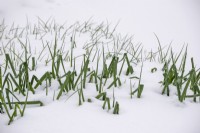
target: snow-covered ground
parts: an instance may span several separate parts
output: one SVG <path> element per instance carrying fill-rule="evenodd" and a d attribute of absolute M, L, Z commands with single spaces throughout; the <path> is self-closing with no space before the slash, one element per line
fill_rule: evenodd
<path fill-rule="evenodd" d="M 123 86 L 115 89 L 115 95 L 120 104 L 120 115 L 113 115 L 111 111 L 102 110 L 102 101 L 97 100 L 95 97 L 97 95 L 94 84 L 88 83 L 84 93 L 86 98 L 91 98 L 92 102 L 86 102 L 82 105 L 78 107 L 78 95 L 76 94 L 66 101 L 67 97 L 72 94 L 65 95 L 59 100 L 53 101 L 54 90 L 56 90 L 57 84 L 53 84 L 47 97 L 45 91 L 46 90 L 38 91 L 35 96 L 30 94 L 30 100 L 38 99 L 44 102 L 45 106 L 41 107 L 29 107 L 26 109 L 24 117 L 20 117 L 14 121 L 11 125 L 7 126 L 8 116 L 0 114 L 0 133 L 55 133 L 53 132 L 63 133 L 67 132 L 74 133 L 80 132 L 85 133 L 94 133 L 111 132 L 120 133 L 124 132 L 129 133 L 200 133 L 200 106 L 199 101 L 195 103 L 188 99 L 182 103 L 179 102 L 175 94 L 169 97 L 165 95 L 161 95 L 162 89 L 161 84 L 157 83 L 163 80 L 161 68 L 162 69 L 163 65 L 156 62 L 145 61 L 143 69 L 142 82 L 145 86 L 142 94 L 142 98 L 139 99 L 134 96 L 132 100 L 130 97 L 129 81 L 122 77 Z M 150 51 L 151 49 L 155 52 L 158 48 L 158 44 L 154 33 L 157 34 L 161 42 L 162 46 L 168 45 L 172 42 L 172 47 L 177 53 L 185 43 L 188 47 L 188 56 L 193 58 L 198 69 L 200 65 L 200 58 L 199 54 L 200 46 L 200 2 L 196 0 L 109 0 L 0 0 L 0 20 L 5 19 L 5 23 L 10 26 L 13 22 L 17 25 L 25 25 L 27 20 L 31 23 L 37 23 L 38 17 L 46 21 L 51 17 L 56 20 L 57 23 L 62 24 L 65 22 L 69 25 L 77 21 L 86 21 L 92 17 L 92 20 L 97 23 L 111 23 L 113 27 L 119 22 L 117 32 L 123 35 L 133 35 L 133 42 L 137 43 L 141 42 L 145 50 Z M 40 65 L 37 74 L 41 76 L 43 70 L 51 68 Z M 134 67 L 135 75 L 139 75 L 141 63 Z M 151 68 L 158 67 L 158 72 L 151 73 Z M 112 97 L 112 89 L 107 91 L 108 96 Z M 40 45 L 35 48 L 40 50 Z M 5 59 L 1 55 L 0 59 Z M 0 60 L 0 65 L 4 62 Z M 189 66 L 191 62 L 187 62 Z M 2 44 L 0 41 L 0 48 Z"/>

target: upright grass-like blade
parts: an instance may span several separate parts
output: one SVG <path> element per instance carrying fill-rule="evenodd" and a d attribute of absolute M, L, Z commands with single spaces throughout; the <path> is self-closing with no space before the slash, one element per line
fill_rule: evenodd
<path fill-rule="evenodd" d="M 179 59 L 182 52 L 184 48 L 184 46 L 183 46 L 177 57 L 176 56 L 174 63 L 175 61 L 175 65 L 177 63 L 178 59 Z M 186 49 L 187 51 L 187 46 Z"/>
<path fill-rule="evenodd" d="M 142 73 L 143 67 L 143 61 L 142 64 L 140 73 L 139 84 L 140 86 L 141 80 Z"/>
<path fill-rule="evenodd" d="M 12 109 L 12 107 L 10 103 L 11 103 L 9 95 L 9 92 L 7 88 L 6 91 L 6 96 L 8 103 L 10 109 Z"/>
<path fill-rule="evenodd" d="M 133 69 L 131 65 L 130 66 L 130 62 L 126 53 L 124 54 L 128 67 L 126 73 L 126 75 L 130 74 L 128 73 L 133 74 Z"/>
<path fill-rule="evenodd" d="M 144 86 L 145 85 L 141 84 L 141 79 L 143 67 L 143 61 L 142 64 L 140 74 L 138 85 L 137 90 L 136 88 L 133 92 L 131 87 L 131 96 L 134 95 L 137 91 L 137 98 L 141 98 L 141 97 L 143 90 Z"/>
<path fill-rule="evenodd" d="M 195 69 L 193 58 L 191 58 L 192 70 L 189 72 L 191 72 L 190 76 L 191 74 L 190 78 L 191 76 L 191 83 L 190 88 L 194 93 L 193 101 L 196 102 L 196 98 L 198 95 L 199 93 L 200 95 L 200 91 L 198 86 L 199 74 L 197 76 Z"/>
<path fill-rule="evenodd" d="M 154 33 L 155 36 L 158 42 L 159 46 L 158 51 L 159 49 L 160 60 L 162 64 L 163 62 L 163 53 L 160 41 L 157 35 Z"/>
<path fill-rule="evenodd" d="M 83 81 L 81 76 L 81 88 L 78 92 L 79 98 L 79 106 L 82 105 L 82 100 L 84 103 L 85 100 L 83 92 L 83 84 L 82 80 Z"/>
<path fill-rule="evenodd" d="M 116 101 L 114 108 L 113 114 L 119 114 L 119 103 Z"/>
<path fill-rule="evenodd" d="M 108 76 L 107 76 L 105 81 L 104 84 L 105 85 L 109 76 L 113 76 L 113 82 L 112 82 L 116 88 L 117 86 L 117 81 L 116 83 L 117 79 L 117 69 L 118 57 L 114 56 L 113 57 L 108 69 Z"/>
<path fill-rule="evenodd" d="M 130 95 L 132 100 L 132 96 L 133 88 L 132 90 L 133 87 L 130 79 Z"/>
<path fill-rule="evenodd" d="M 143 83 L 142 85 L 141 83 L 138 87 L 137 99 L 138 98 L 140 98 L 144 87 Z"/>
<path fill-rule="evenodd" d="M 109 111 L 111 108 L 110 103 L 110 99 L 106 97 L 103 104 L 102 108 L 105 109 L 106 103 Z"/>
<path fill-rule="evenodd" d="M 48 45 L 48 42 L 47 45 L 44 46 L 37 59 L 38 60 L 39 60 L 42 54 Z"/>
<path fill-rule="evenodd" d="M 58 55 L 57 64 L 56 72 L 58 76 L 60 65 L 61 64 L 64 71 L 64 73 L 66 73 L 63 61 L 62 56 L 63 55 Z"/>
<path fill-rule="evenodd" d="M 189 78 L 185 86 L 182 94 L 180 98 L 179 97 L 180 102 L 183 102 L 184 99 L 185 101 L 187 90 L 191 81 L 191 78 Z"/>
<path fill-rule="evenodd" d="M 84 70 L 83 74 L 84 78 L 83 76 L 83 88 L 85 88 L 86 81 L 86 77 L 88 69 L 89 61 L 89 56 L 87 60 L 86 61 L 85 63 L 84 61 L 84 65 L 83 72 Z M 84 57 L 85 59 L 85 56 Z"/>
<path fill-rule="evenodd" d="M 73 42 L 75 41 L 72 40 L 72 36 L 70 40 L 71 42 L 71 54 L 70 58 L 71 56 L 70 61 L 70 66 L 72 67 L 73 54 L 74 43 Z"/>
<path fill-rule="evenodd" d="M 52 54 L 50 47 L 48 43 L 47 44 L 49 50 L 52 60 L 52 76 L 54 80 L 56 77 L 56 75 L 55 70 L 56 72 L 55 63 L 56 52 L 57 53 L 56 51 L 57 47 L 57 40 L 55 36 L 55 43 L 54 47 L 54 51 Z"/>
<path fill-rule="evenodd" d="M 35 69 L 36 64 L 35 57 L 32 57 L 32 70 L 36 70 Z"/>
<path fill-rule="evenodd" d="M 1 66 L 0 69 L 0 90 L 2 90 L 2 75 Z"/>
<path fill-rule="evenodd" d="M 181 74 L 180 81 L 181 79 L 180 83 L 181 81 L 180 85 L 180 88 L 182 88 L 183 82 L 183 78 L 185 70 L 186 63 L 187 55 L 187 46 L 186 49 L 184 56 L 182 60 L 182 64 L 181 62 L 182 66 Z"/>
<path fill-rule="evenodd" d="M 15 70 L 12 62 L 10 58 L 9 54 L 4 55 L 6 56 L 6 65 L 4 73 L 4 76 L 8 67 L 9 64 L 15 77 L 17 77 L 17 74 Z"/>
<path fill-rule="evenodd" d="M 113 65 L 113 69 L 112 67 L 113 71 L 113 78 L 115 82 L 114 81 L 114 86 L 117 87 L 117 81 L 116 83 L 117 79 L 117 69 L 118 57 L 115 57 Z"/>
<path fill-rule="evenodd" d="M 123 62 L 119 73 L 119 77 L 121 74 L 125 61 L 123 58 Z M 123 57 L 124 58 L 124 57 Z"/>

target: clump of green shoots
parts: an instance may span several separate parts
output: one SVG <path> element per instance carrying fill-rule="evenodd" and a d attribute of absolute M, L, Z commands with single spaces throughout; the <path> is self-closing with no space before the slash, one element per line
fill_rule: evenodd
<path fill-rule="evenodd" d="M 180 102 L 182 102 L 187 98 L 193 98 L 193 101 L 196 102 L 196 97 L 200 96 L 200 93 L 198 85 L 199 79 L 199 75 L 195 74 L 199 71 L 197 70 L 195 70 L 193 58 L 191 58 L 192 69 L 185 75 L 184 76 L 186 63 L 187 55 L 187 47 L 186 50 L 183 56 L 180 67 L 180 73 L 178 70 L 176 65 L 179 57 L 180 57 L 180 53 L 177 58 L 174 59 L 174 55 L 171 51 L 172 64 L 170 68 L 169 67 L 169 63 L 171 62 L 165 62 L 163 69 L 164 73 L 163 72 L 164 80 L 162 83 L 164 87 L 162 93 L 163 94 L 167 93 L 167 97 L 168 95 L 169 97 L 170 93 L 169 85 L 173 85 L 176 87 L 177 91 L 177 95 Z M 195 95 L 188 95 L 187 92 L 190 87 L 191 92 L 192 90 L 194 94 Z"/>
<path fill-rule="evenodd" d="M 119 77 L 117 77 L 117 71 L 118 57 L 114 56 L 113 56 L 112 60 L 108 68 L 109 69 L 105 68 L 104 69 L 105 73 L 104 71 L 104 77 L 106 74 L 106 79 L 104 83 L 104 85 L 105 85 L 108 78 L 109 77 L 113 76 L 113 82 L 109 85 L 107 89 L 110 89 L 114 84 L 114 87 L 117 87 L 117 82 L 119 87 L 120 85 L 121 87 L 121 81 Z M 105 66 L 106 68 L 106 65 Z"/>
<path fill-rule="evenodd" d="M 107 106 L 108 112 L 111 108 L 110 98 L 108 97 L 107 96 L 106 92 L 101 92 L 103 93 L 99 93 L 96 97 L 97 99 L 102 100 L 103 100 L 103 104 L 102 108 L 105 109 Z M 119 103 L 116 101 L 115 103 L 114 91 L 113 93 L 113 106 L 112 104 L 113 110 L 113 114 L 119 114 Z"/>
<path fill-rule="evenodd" d="M 83 81 L 81 77 L 81 88 L 82 89 L 78 90 L 79 100 L 79 105 L 82 105 L 83 102 L 85 102 L 85 100 L 83 92 Z"/>
<path fill-rule="evenodd" d="M 125 62 L 126 60 L 128 67 L 126 73 L 126 75 L 133 74 L 134 70 L 133 72 L 133 67 L 132 67 L 128 58 L 127 53 L 124 53 L 124 55 L 122 59 L 123 61 L 119 74 L 120 76 Z"/>

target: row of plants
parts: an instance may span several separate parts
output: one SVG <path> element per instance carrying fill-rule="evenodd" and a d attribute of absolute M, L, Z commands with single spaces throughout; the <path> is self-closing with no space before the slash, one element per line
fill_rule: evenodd
<path fill-rule="evenodd" d="M 159 44 L 158 50 L 144 54 L 143 48 L 140 43 L 134 45 L 132 36 L 123 36 L 115 32 L 117 26 L 112 27 L 109 23 L 104 23 L 96 24 L 90 19 L 84 23 L 78 22 L 68 26 L 67 24 L 58 25 L 53 18 L 49 18 L 46 22 L 39 18 L 38 19 L 38 23 L 33 25 L 27 21 L 27 25 L 22 28 L 14 24 L 10 27 L 6 26 L 4 20 L 0 23 L 0 39 L 1 43 L 0 52 L 0 57 L 3 61 L 0 65 L 0 113 L 6 113 L 9 119 L 8 125 L 19 115 L 22 117 L 28 105 L 36 105 L 41 106 L 45 105 L 40 100 L 34 101 L 29 101 L 29 93 L 35 94 L 36 90 L 43 88 L 47 96 L 49 95 L 49 90 L 53 82 L 57 82 L 58 86 L 54 94 L 57 100 L 69 93 L 71 94 L 67 99 L 76 94 L 78 95 L 78 105 L 82 105 L 85 101 L 92 102 L 91 97 L 86 100 L 85 91 L 87 88 L 87 83 L 91 83 L 95 85 L 96 95 L 95 97 L 102 102 L 102 108 L 112 112 L 114 114 L 120 114 L 120 104 L 118 100 L 115 96 L 115 89 L 121 88 L 124 89 L 124 82 L 121 81 L 121 77 L 124 76 L 130 80 L 130 97 L 133 98 L 135 94 L 137 98 L 141 98 L 144 88 L 142 81 L 143 62 L 146 61 L 164 63 L 163 72 L 164 79 L 161 83 L 163 87 L 162 94 L 170 95 L 170 85 L 174 85 L 177 89 L 177 95 L 180 102 L 182 102 L 187 98 L 193 98 L 195 103 L 200 95 L 199 87 L 200 83 L 200 74 L 199 69 L 196 68 L 192 57 L 191 61 L 192 67 L 188 73 L 185 73 L 186 60 L 187 54 L 187 47 L 181 61 L 179 69 L 177 68 L 178 60 L 182 55 L 182 50 L 175 58 L 170 46 L 166 50 L 162 48 L 159 40 L 156 34 L 155 35 Z M 50 66 L 50 70 L 45 70 L 39 77 L 37 73 L 41 66 L 42 63 L 44 68 Z M 142 63 L 139 76 L 134 74 L 134 67 Z M 85 51 L 83 54 L 76 56 L 75 50 L 81 47 L 78 45 L 82 45 L 81 49 Z M 109 97 L 106 92 L 111 89 L 113 89 L 113 96 Z M 157 67 L 151 69 L 152 73 L 157 72 Z M 20 100 L 19 95 L 25 96 L 25 100 Z M 194 93 L 191 95 L 187 94 L 189 89 Z M 41 44 L 32 44 L 35 40 Z M 93 67 L 92 63 L 97 67 Z M 135 87 L 135 83 L 139 84 Z M 79 41 L 80 38 L 84 40 Z"/>

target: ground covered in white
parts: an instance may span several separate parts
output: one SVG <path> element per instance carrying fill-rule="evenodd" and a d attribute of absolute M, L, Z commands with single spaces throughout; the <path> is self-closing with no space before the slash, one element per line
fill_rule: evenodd
<path fill-rule="evenodd" d="M 177 67 L 180 76 L 183 69 L 182 64 L 187 46 L 187 56 L 184 77 L 191 78 L 187 75 L 192 69 L 191 57 L 193 56 L 196 73 L 196 86 L 199 87 L 199 75 L 200 58 L 199 54 L 200 44 L 200 25 L 199 27 L 200 19 L 199 11 L 200 3 L 196 0 L 115 0 L 14 0 L 0 1 L 0 20 L 1 25 L 0 30 L 0 65 L 2 72 L 2 80 L 3 84 L 8 73 L 14 74 L 10 64 L 6 71 L 6 54 L 9 54 L 17 73 L 20 73 L 20 64 L 26 61 L 28 55 L 29 76 L 30 80 L 34 75 L 39 79 L 47 72 L 52 72 L 52 53 L 56 52 L 55 63 L 56 65 L 61 54 L 63 61 L 60 65 L 58 74 L 56 78 L 52 78 L 53 74 L 49 74 L 52 80 L 51 85 L 45 81 L 36 88 L 36 82 L 30 85 L 34 87 L 34 95 L 32 90 L 24 91 L 28 96 L 27 101 L 40 101 L 45 105 L 41 106 L 27 104 L 22 118 L 19 111 L 9 126 L 8 124 L 10 119 L 4 107 L 3 114 L 0 114 L 0 133 L 55 133 L 53 132 L 63 133 L 67 132 L 74 133 L 80 132 L 85 133 L 93 133 L 111 132 L 120 133 L 124 132 L 129 133 L 200 133 L 200 104 L 198 91 L 194 93 L 192 84 L 186 94 L 188 97 L 181 102 L 175 85 L 169 84 L 170 96 L 167 96 L 167 91 L 162 95 L 164 84 L 163 70 L 164 63 L 171 59 L 169 65 L 169 69 L 172 65 L 172 54 L 176 59 L 183 47 L 183 50 L 177 63 Z M 68 90 L 60 91 L 67 77 L 66 73 L 70 71 L 74 73 L 76 69 L 77 74 L 73 83 L 77 82 L 77 87 Z M 109 66 L 112 62 L 113 57 L 118 57 L 119 61 L 117 64 L 117 74 L 111 73 L 107 79 L 101 75 L 104 74 L 105 62 L 110 72 Z M 1 97 L 0 102 L 5 104 L 8 100 L 6 90 L 12 83 L 8 82 L 2 87 L 0 82 L 1 95 L 5 98 Z M 10 89 L 13 94 L 9 93 L 11 101 L 18 102 L 14 95 L 21 101 L 26 101 L 26 97 L 17 91 Z M 85 83 L 85 89 L 81 89 L 84 81 L 84 71 L 81 76 L 81 70 L 87 62 L 87 58 L 89 61 L 86 72 L 87 77 Z M 102 108 L 106 100 L 101 98 L 95 98 L 102 93 L 106 92 L 106 98 L 110 100 L 110 110 L 107 101 L 105 109 Z M 137 90 L 133 95 L 133 93 L 139 85 L 144 85 L 140 98 Z M 181 95 L 184 96 L 184 89 L 188 86 L 185 78 L 181 91 Z M 119 114 L 113 114 L 117 103 L 119 103 Z M 36 59 L 36 64 L 33 69 L 32 57 Z M 126 53 L 130 63 L 130 67 L 126 59 L 123 54 Z M 197 95 L 195 103 L 193 98 L 188 96 Z M 121 72 L 121 67 L 124 59 L 124 66 Z M 8 111 L 12 115 L 14 109 Z M 127 75 L 127 68 L 129 68 L 130 72 Z M 59 84 L 59 77 L 63 77 L 61 80 Z M 90 78 L 93 73 L 93 78 L 91 81 Z M 23 109 L 24 104 L 19 106 Z M 83 101 L 82 93 L 85 96 Z M 19 82 L 19 77 L 15 80 Z M 194 81 L 194 77 L 189 83 Z M 115 87 L 115 78 L 117 78 Z M 10 78 L 11 82 L 15 81 Z M 18 85 L 14 84 L 14 88 Z M 131 71 L 133 67 L 133 74 Z M 5 105 L 10 108 L 8 104 Z"/>

